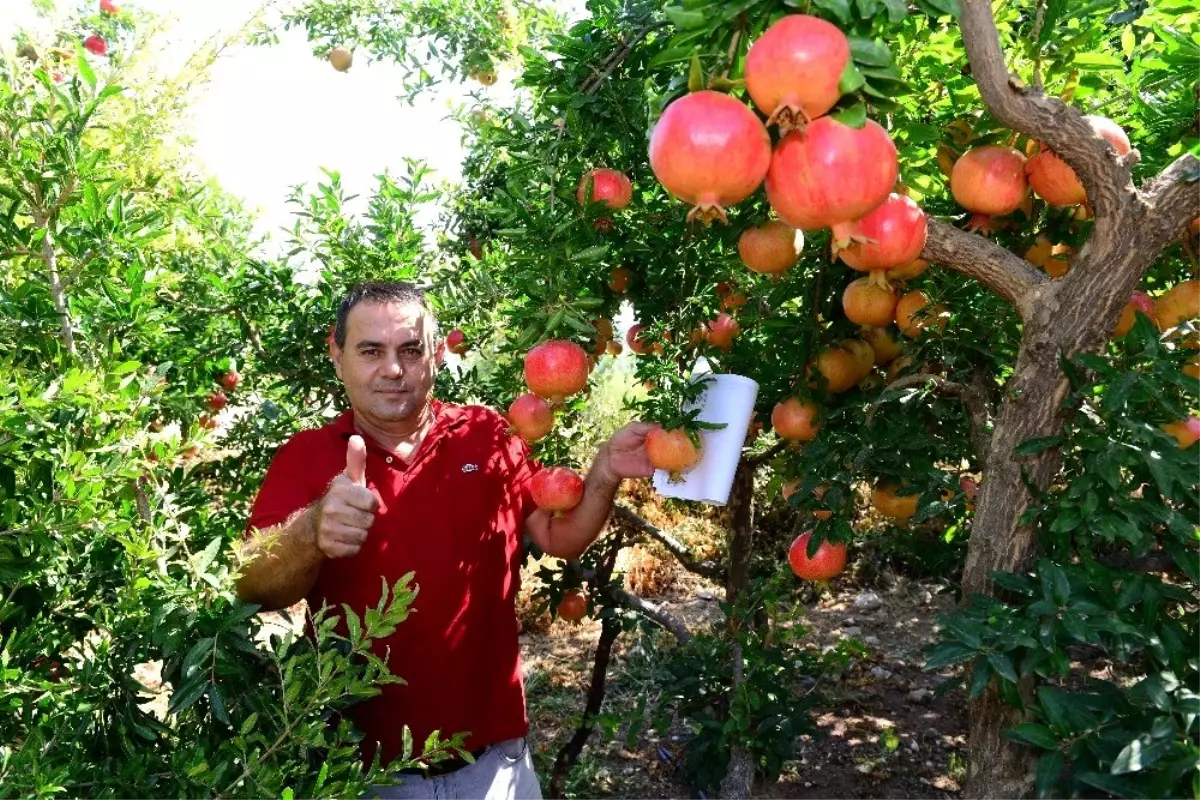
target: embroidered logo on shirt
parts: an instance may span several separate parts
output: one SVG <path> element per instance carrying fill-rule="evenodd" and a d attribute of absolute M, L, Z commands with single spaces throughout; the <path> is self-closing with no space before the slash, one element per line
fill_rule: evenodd
<path fill-rule="evenodd" d="M 462 473 L 468 473 L 477 472 L 479 469 L 479 465 L 471 463 L 467 463 L 462 465 Z"/>

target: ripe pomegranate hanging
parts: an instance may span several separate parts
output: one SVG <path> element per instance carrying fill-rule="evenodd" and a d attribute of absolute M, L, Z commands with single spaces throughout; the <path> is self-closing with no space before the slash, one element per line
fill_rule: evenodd
<path fill-rule="evenodd" d="M 740 202 L 752 194 L 762 182 L 772 161 L 770 139 L 758 117 L 745 105 L 727 94 L 706 90 L 692 93 L 671 103 L 652 130 L 649 149 L 650 162 L 655 175 L 669 193 L 693 206 L 688 215 L 689 220 L 698 218 L 706 224 L 718 218 L 727 223 L 726 208 Z"/>
<path fill-rule="evenodd" d="M 649 354 L 660 355 L 664 352 L 663 344 L 656 342 L 652 342 L 647 338 L 645 326 L 639 324 L 630 327 L 626 336 L 626 343 L 632 352 L 639 355 L 645 355 Z"/>
<path fill-rule="evenodd" d="M 579 622 L 587 613 L 588 600 L 586 594 L 580 589 L 574 588 L 567 591 L 564 595 L 557 608 L 557 613 L 560 618 L 569 622 Z"/>
<path fill-rule="evenodd" d="M 897 495 L 899 485 L 889 482 L 882 482 L 876 486 L 872 496 L 872 501 L 875 508 L 880 514 L 898 522 L 905 522 L 916 513 L 919 497 L 918 495 L 909 495 L 901 496 Z"/>
<path fill-rule="evenodd" d="M 924 213 L 912 198 L 892 192 L 882 204 L 849 226 L 852 242 L 837 252 L 841 260 L 854 269 L 862 271 L 897 269 L 911 265 L 923 251 L 927 236 L 927 221 Z"/>
<path fill-rule="evenodd" d="M 610 270 L 608 285 L 613 292 L 619 294 L 623 294 L 627 292 L 632 281 L 633 275 L 631 271 L 623 267 L 618 267 Z"/>
<path fill-rule="evenodd" d="M 775 276 L 780 275 L 796 265 L 804 236 L 782 220 L 771 220 L 760 226 L 747 228 L 740 236 L 738 242 L 738 249 L 741 260 L 752 272 Z"/>
<path fill-rule="evenodd" d="M 1154 300 L 1144 292 L 1133 291 L 1130 300 L 1123 309 L 1113 334 L 1113 338 L 1122 338 L 1128 334 L 1135 324 L 1137 312 L 1145 315 L 1157 329 L 1158 325 Z"/>
<path fill-rule="evenodd" d="M 990 229 L 990 217 L 1008 214 L 1019 208 L 1029 190 L 1024 171 L 1026 161 L 1024 155 L 1012 148 L 1000 145 L 986 145 L 970 150 L 955 162 L 950 181 L 952 194 L 959 205 L 976 214 L 969 227 L 986 231 Z"/>
<path fill-rule="evenodd" d="M 733 287 L 727 282 L 723 281 L 717 284 L 716 291 L 720 302 L 720 306 L 723 311 L 737 310 L 745 305 L 747 301 L 746 295 Z"/>
<path fill-rule="evenodd" d="M 1035 193 L 1051 205 L 1061 207 L 1077 205 L 1086 202 L 1086 192 L 1072 168 L 1043 144 L 1039 144 L 1040 151 L 1029 159 L 1025 166 L 1029 184 Z M 1112 146 L 1117 155 L 1121 156 L 1130 152 L 1131 144 L 1125 131 L 1113 121 L 1104 117 L 1087 115 L 1083 117 L 1097 135 L 1103 136 Z"/>
<path fill-rule="evenodd" d="M 849 224 L 867 214 L 887 199 L 898 178 L 897 151 L 886 131 L 874 121 L 868 120 L 862 128 L 856 129 L 828 117 L 821 117 L 805 127 L 804 132 L 792 132 L 782 139 L 775 150 L 766 179 L 766 189 L 768 200 L 780 218 L 794 227 L 805 230 L 831 227 L 839 247 L 850 243 Z"/>
<path fill-rule="evenodd" d="M 809 369 L 810 374 L 814 371 L 823 376 L 825 383 L 825 390 L 831 394 L 841 393 L 853 387 L 862 378 L 860 363 L 853 353 L 838 346 L 834 346 L 820 350 Z M 821 383 L 813 377 L 809 384 L 815 388 Z"/>
<path fill-rule="evenodd" d="M 601 203 L 614 210 L 619 210 L 628 206 L 632 198 L 632 184 L 628 177 L 619 171 L 605 168 L 598 168 L 584 175 L 577 189 L 577 199 L 581 206 L 586 202 L 588 189 L 590 184 L 592 202 Z"/>
<path fill-rule="evenodd" d="M 586 386 L 589 370 L 587 354 L 581 347 L 573 342 L 562 340 L 551 340 L 537 345 L 526 354 L 524 365 L 525 380 L 532 392 L 548 400 L 555 405 L 560 404 L 566 397 L 576 393 Z"/>
<path fill-rule="evenodd" d="M 707 326 L 707 340 L 709 344 L 728 353 L 732 348 L 734 339 L 740 332 L 740 325 L 733 317 L 726 313 L 721 313 L 711 322 Z"/>
<path fill-rule="evenodd" d="M 1200 440 L 1200 417 L 1192 416 L 1185 420 L 1163 424 L 1160 428 L 1175 438 L 1180 449 L 1187 449 Z"/>
<path fill-rule="evenodd" d="M 838 347 L 850 354 L 855 365 L 855 371 L 854 384 L 859 383 L 873 370 L 875 358 L 874 351 L 868 343 L 860 339 L 854 338 L 849 338 L 838 341 Z"/>
<path fill-rule="evenodd" d="M 551 432 L 554 424 L 553 410 L 546 400 L 536 394 L 528 393 L 516 398 L 509 407 L 507 418 L 510 424 L 509 433 L 518 435 L 526 441 L 531 443 L 539 440 Z"/>
<path fill-rule="evenodd" d="M 904 295 L 897 303 L 895 321 L 901 332 L 906 336 L 914 339 L 920 336 L 922 331 L 935 327 L 939 332 L 944 329 L 948 321 L 949 311 L 943 304 L 931 305 L 927 295 L 920 291 L 913 291 Z"/>
<path fill-rule="evenodd" d="M 777 404 L 772 411 L 771 420 L 772 428 L 779 437 L 794 442 L 805 442 L 814 440 L 821 428 L 819 407 L 810 401 L 802 402 L 794 396 Z"/>
<path fill-rule="evenodd" d="M 784 17 L 768 28 L 750 48 L 746 56 L 744 72 L 747 89 L 756 107 L 768 116 L 767 125 L 777 124 L 781 136 L 804 126 L 827 112 L 840 98 L 839 80 L 850 59 L 849 41 L 839 28 L 825 20 L 804 14 L 792 14 Z"/>
<path fill-rule="evenodd" d="M 610 321 L 605 318 L 598 318 L 592 321 L 592 325 L 595 331 L 593 354 L 597 356 L 602 355 L 607 349 L 608 344 L 612 341 L 614 333 L 613 327 Z"/>
<path fill-rule="evenodd" d="M 907 265 L 900 267 L 888 270 L 885 276 L 890 280 L 906 281 L 914 279 L 924 273 L 929 268 L 929 262 L 921 258 L 917 258 Z"/>
<path fill-rule="evenodd" d="M 462 330 L 456 328 L 448 333 L 445 340 L 446 348 L 451 352 L 460 356 L 465 355 L 468 351 L 468 346 L 465 340 L 465 335 Z"/>
<path fill-rule="evenodd" d="M 566 467 L 556 466 L 541 469 L 533 478 L 530 486 L 533 499 L 538 508 L 552 512 L 553 516 L 561 516 L 562 512 L 568 511 L 574 508 L 581 502 L 584 492 L 584 483 L 577 473 Z"/>
<path fill-rule="evenodd" d="M 1200 318 L 1200 281 L 1192 279 L 1180 283 L 1170 289 L 1155 301 L 1156 316 L 1164 331 L 1175 327 L 1188 320 Z"/>
<path fill-rule="evenodd" d="M 701 448 L 688 432 L 680 428 L 669 430 L 659 427 L 650 431 L 645 440 L 645 450 L 651 465 L 668 473 L 669 480 L 678 481 L 683 474 L 698 464 L 701 458 Z"/>
<path fill-rule="evenodd" d="M 812 557 L 808 557 L 808 547 L 813 532 L 807 531 L 796 538 L 789 549 L 789 565 L 796 576 L 804 580 L 821 581 L 828 580 L 841 573 L 845 566 L 847 555 L 847 549 L 844 543 L 831 544 L 828 540 L 820 544 Z"/>
<path fill-rule="evenodd" d="M 334 69 L 339 72 L 346 72 L 351 68 L 353 60 L 353 53 L 348 48 L 336 47 L 330 51 L 328 58 L 329 62 Z"/>
<path fill-rule="evenodd" d="M 114 15 L 119 13 L 119 7 L 111 0 L 100 0 L 99 5 L 99 12 L 110 15 Z"/>
<path fill-rule="evenodd" d="M 106 40 L 100 36 L 92 34 L 84 39 L 83 46 L 88 52 L 98 56 L 103 56 L 107 54 L 108 48 Z"/>
<path fill-rule="evenodd" d="M 225 408 L 228 402 L 227 396 L 222 392 L 218 391 L 210 395 L 206 400 L 208 407 L 214 411 L 219 411 Z"/>
<path fill-rule="evenodd" d="M 902 352 L 901 346 L 892 335 L 888 328 L 883 326 L 864 329 L 861 333 L 864 339 L 871 347 L 874 354 L 874 364 L 881 366 L 888 365 L 896 359 Z"/>

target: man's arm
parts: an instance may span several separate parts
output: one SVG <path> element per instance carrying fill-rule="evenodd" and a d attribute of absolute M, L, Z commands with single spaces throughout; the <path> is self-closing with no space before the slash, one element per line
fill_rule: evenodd
<path fill-rule="evenodd" d="M 300 511 L 285 523 L 256 532 L 243 552 L 251 559 L 238 578 L 236 587 L 239 597 L 245 602 L 261 605 L 266 611 L 290 607 L 304 597 L 315 583 L 325 557 L 316 544 L 316 523 L 319 502 Z"/>
<path fill-rule="evenodd" d="M 608 442 L 601 446 L 586 477 L 584 496 L 579 505 L 559 518 L 552 518 L 549 512 L 540 509 L 531 514 L 526 523 L 528 533 L 541 550 L 551 556 L 568 560 L 575 560 L 596 540 L 606 523 L 622 480 L 626 478 L 649 477 L 654 472 L 645 453 L 645 436 L 657 426 L 635 421 L 617 432 Z"/>

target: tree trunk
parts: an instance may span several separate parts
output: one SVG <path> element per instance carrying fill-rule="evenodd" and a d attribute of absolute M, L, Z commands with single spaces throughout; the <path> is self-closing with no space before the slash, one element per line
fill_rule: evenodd
<path fill-rule="evenodd" d="M 753 494 L 755 467 L 744 459 L 739 464 L 735 474 L 729 502 L 732 532 L 729 553 L 729 568 L 726 587 L 726 601 L 732 608 L 748 584 L 753 541 Z M 726 775 L 721 783 L 721 797 L 739 800 L 750 797 L 755 772 L 753 759 L 747 748 L 739 742 L 735 742 L 730 749 L 730 760 Z M 731 696 L 735 695 L 744 678 L 744 659 L 737 637 L 740 627 L 739 615 L 734 609 L 729 620 L 729 633 L 734 642 L 733 653 Z"/>
<path fill-rule="evenodd" d="M 41 252 L 44 265 L 47 271 L 51 294 L 55 308 L 60 320 L 60 335 L 63 346 L 67 353 L 73 357 L 76 353 L 72 322 L 66 300 L 65 292 L 58 269 L 53 236 L 48 222 L 42 222 L 44 232 Z"/>

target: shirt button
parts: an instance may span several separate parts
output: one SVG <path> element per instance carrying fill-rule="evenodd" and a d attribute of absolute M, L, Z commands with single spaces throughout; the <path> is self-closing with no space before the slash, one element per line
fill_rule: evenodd
<path fill-rule="evenodd" d="M 391 464 L 393 461 L 393 457 L 390 456 L 386 458 L 386 463 Z"/>

